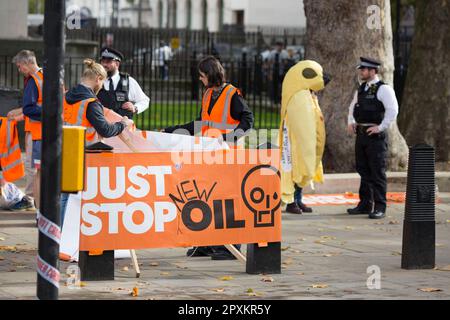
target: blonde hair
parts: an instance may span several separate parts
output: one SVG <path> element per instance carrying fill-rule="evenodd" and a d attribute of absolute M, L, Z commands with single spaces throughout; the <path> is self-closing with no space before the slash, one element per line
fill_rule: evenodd
<path fill-rule="evenodd" d="M 82 76 L 82 79 L 94 79 L 98 77 L 102 79 L 106 79 L 107 77 L 107 73 L 103 66 L 100 64 L 91 59 L 85 59 L 83 62 L 86 66 Z"/>
<path fill-rule="evenodd" d="M 36 57 L 34 52 L 29 50 L 22 50 L 14 56 L 13 60 L 12 58 L 12 63 L 19 64 L 33 64 L 37 65 Z"/>

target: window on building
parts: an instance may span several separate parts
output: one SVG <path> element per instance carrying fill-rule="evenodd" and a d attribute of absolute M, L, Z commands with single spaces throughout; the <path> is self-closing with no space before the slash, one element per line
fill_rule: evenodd
<path fill-rule="evenodd" d="M 244 11 L 242 10 L 236 10 L 235 13 L 235 24 L 239 26 L 244 26 Z"/>
<path fill-rule="evenodd" d="M 192 27 L 192 2 L 191 0 L 187 0 L 186 7 L 186 27 L 189 31 Z"/>
<path fill-rule="evenodd" d="M 163 24 L 163 2 L 161 0 L 159 1 L 158 2 L 158 27 L 161 28 L 162 28 Z"/>
<path fill-rule="evenodd" d="M 176 0 L 172 0 L 172 28 L 177 28 L 177 4 Z"/>
<path fill-rule="evenodd" d="M 204 0 L 202 2 L 202 29 L 205 30 L 206 30 L 208 25 L 207 26 L 208 21 L 207 16 L 208 18 L 207 10 L 208 12 L 207 2 L 208 1 Z"/>

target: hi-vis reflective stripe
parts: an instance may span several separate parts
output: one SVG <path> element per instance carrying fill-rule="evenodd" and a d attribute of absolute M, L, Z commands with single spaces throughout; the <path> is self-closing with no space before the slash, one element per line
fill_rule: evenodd
<path fill-rule="evenodd" d="M 203 126 L 207 126 L 213 128 L 223 130 L 231 129 L 235 129 L 237 126 L 237 124 L 229 124 L 225 122 L 226 123 L 220 123 L 211 121 L 203 120 L 205 121 L 201 121 Z"/>
<path fill-rule="evenodd" d="M 83 116 L 85 112 L 86 106 L 86 104 L 87 100 L 83 100 L 80 107 L 79 108 L 78 112 L 76 125 L 81 126 L 82 124 Z"/>
<path fill-rule="evenodd" d="M 202 121 L 202 125 L 221 130 L 231 130 L 235 129 L 239 125 L 235 124 L 228 124 L 227 120 L 228 118 L 228 114 L 231 102 L 230 100 L 231 98 L 231 92 L 235 89 L 231 86 L 229 86 L 226 93 L 225 106 L 223 110 L 222 118 L 222 122 L 216 122 L 208 120 L 204 120 Z M 207 97 L 211 89 L 207 89 L 209 90 L 205 93 L 205 97 Z M 204 105 L 206 104 L 206 100 L 205 99 Z"/>
<path fill-rule="evenodd" d="M 59 288 L 60 274 L 59 270 L 55 268 L 49 264 L 45 261 L 38 255 L 37 258 L 37 270 L 40 276 L 52 284 L 57 288 Z"/>
<path fill-rule="evenodd" d="M 83 117 L 85 113 L 87 106 L 89 100 L 83 100 L 80 106 L 78 111 L 76 123 L 75 124 L 67 123 L 69 122 L 64 122 L 64 125 L 75 126 L 83 126 L 82 121 L 83 123 Z M 86 129 L 86 133 L 89 134 L 91 134 L 95 132 L 95 128 L 91 127 L 87 127 Z"/>
<path fill-rule="evenodd" d="M 222 123 L 225 124 L 227 123 L 228 111 L 229 111 L 230 103 L 230 95 L 233 90 L 233 88 L 231 85 L 227 91 L 227 93 L 225 101 L 225 106 L 223 112 L 222 119 Z"/>
<path fill-rule="evenodd" d="M 11 121 L 8 120 L 7 123 L 7 129 L 6 142 L 6 146 L 10 146 L 11 140 Z M 20 145 L 18 143 L 17 145 L 10 149 L 5 153 L 0 154 L 0 157 L 6 157 L 8 156 L 19 149 L 20 149 Z M 8 170 L 8 167 L 15 167 L 10 165 L 10 166 L 4 168 L 4 170 Z"/>
<path fill-rule="evenodd" d="M 22 164 L 23 163 L 22 159 L 19 159 L 15 161 L 4 167 L 3 168 L 4 171 L 7 171 L 17 166 Z"/>

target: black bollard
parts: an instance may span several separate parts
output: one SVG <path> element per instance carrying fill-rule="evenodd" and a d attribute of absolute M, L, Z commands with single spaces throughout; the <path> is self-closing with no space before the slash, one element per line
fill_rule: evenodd
<path fill-rule="evenodd" d="M 101 281 L 114 280 L 114 250 L 107 250 L 100 254 L 91 254 L 87 251 L 80 251 L 79 258 L 79 265 L 81 276 L 80 275 L 81 281 Z M 114 149 L 111 146 L 107 145 L 102 142 L 98 142 L 85 148 L 86 153 L 93 153 L 110 152 Z"/>
<path fill-rule="evenodd" d="M 79 266 L 81 275 L 80 277 L 81 281 L 103 281 L 114 280 L 114 250 L 104 251 L 101 255 L 91 255 L 86 251 L 80 251 L 79 258 Z"/>
<path fill-rule="evenodd" d="M 431 269 L 435 267 L 435 155 L 434 148 L 428 145 L 420 144 L 410 148 L 408 170 L 405 212 L 405 217 L 403 231 L 403 242 L 401 267 L 404 269 Z"/>
<path fill-rule="evenodd" d="M 263 246 L 259 244 L 247 244 L 246 261 L 246 273 L 251 274 L 281 274 L 281 242 L 274 242 L 272 243 L 267 243 L 267 246 Z M 279 147 L 274 146 L 272 147 L 270 142 L 262 144 L 257 149 L 275 149 Z"/>

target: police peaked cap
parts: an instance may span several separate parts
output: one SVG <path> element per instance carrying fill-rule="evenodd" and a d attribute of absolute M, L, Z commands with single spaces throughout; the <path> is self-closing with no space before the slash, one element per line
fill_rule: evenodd
<path fill-rule="evenodd" d="M 121 61 L 124 59 L 124 55 L 119 51 L 112 48 L 106 47 L 105 47 L 101 49 L 101 59 L 112 59 L 120 62 Z"/>
<path fill-rule="evenodd" d="M 382 64 L 378 61 L 370 58 L 360 57 L 360 63 L 357 68 L 357 69 L 368 68 L 379 69 L 379 68 L 381 65 Z"/>

